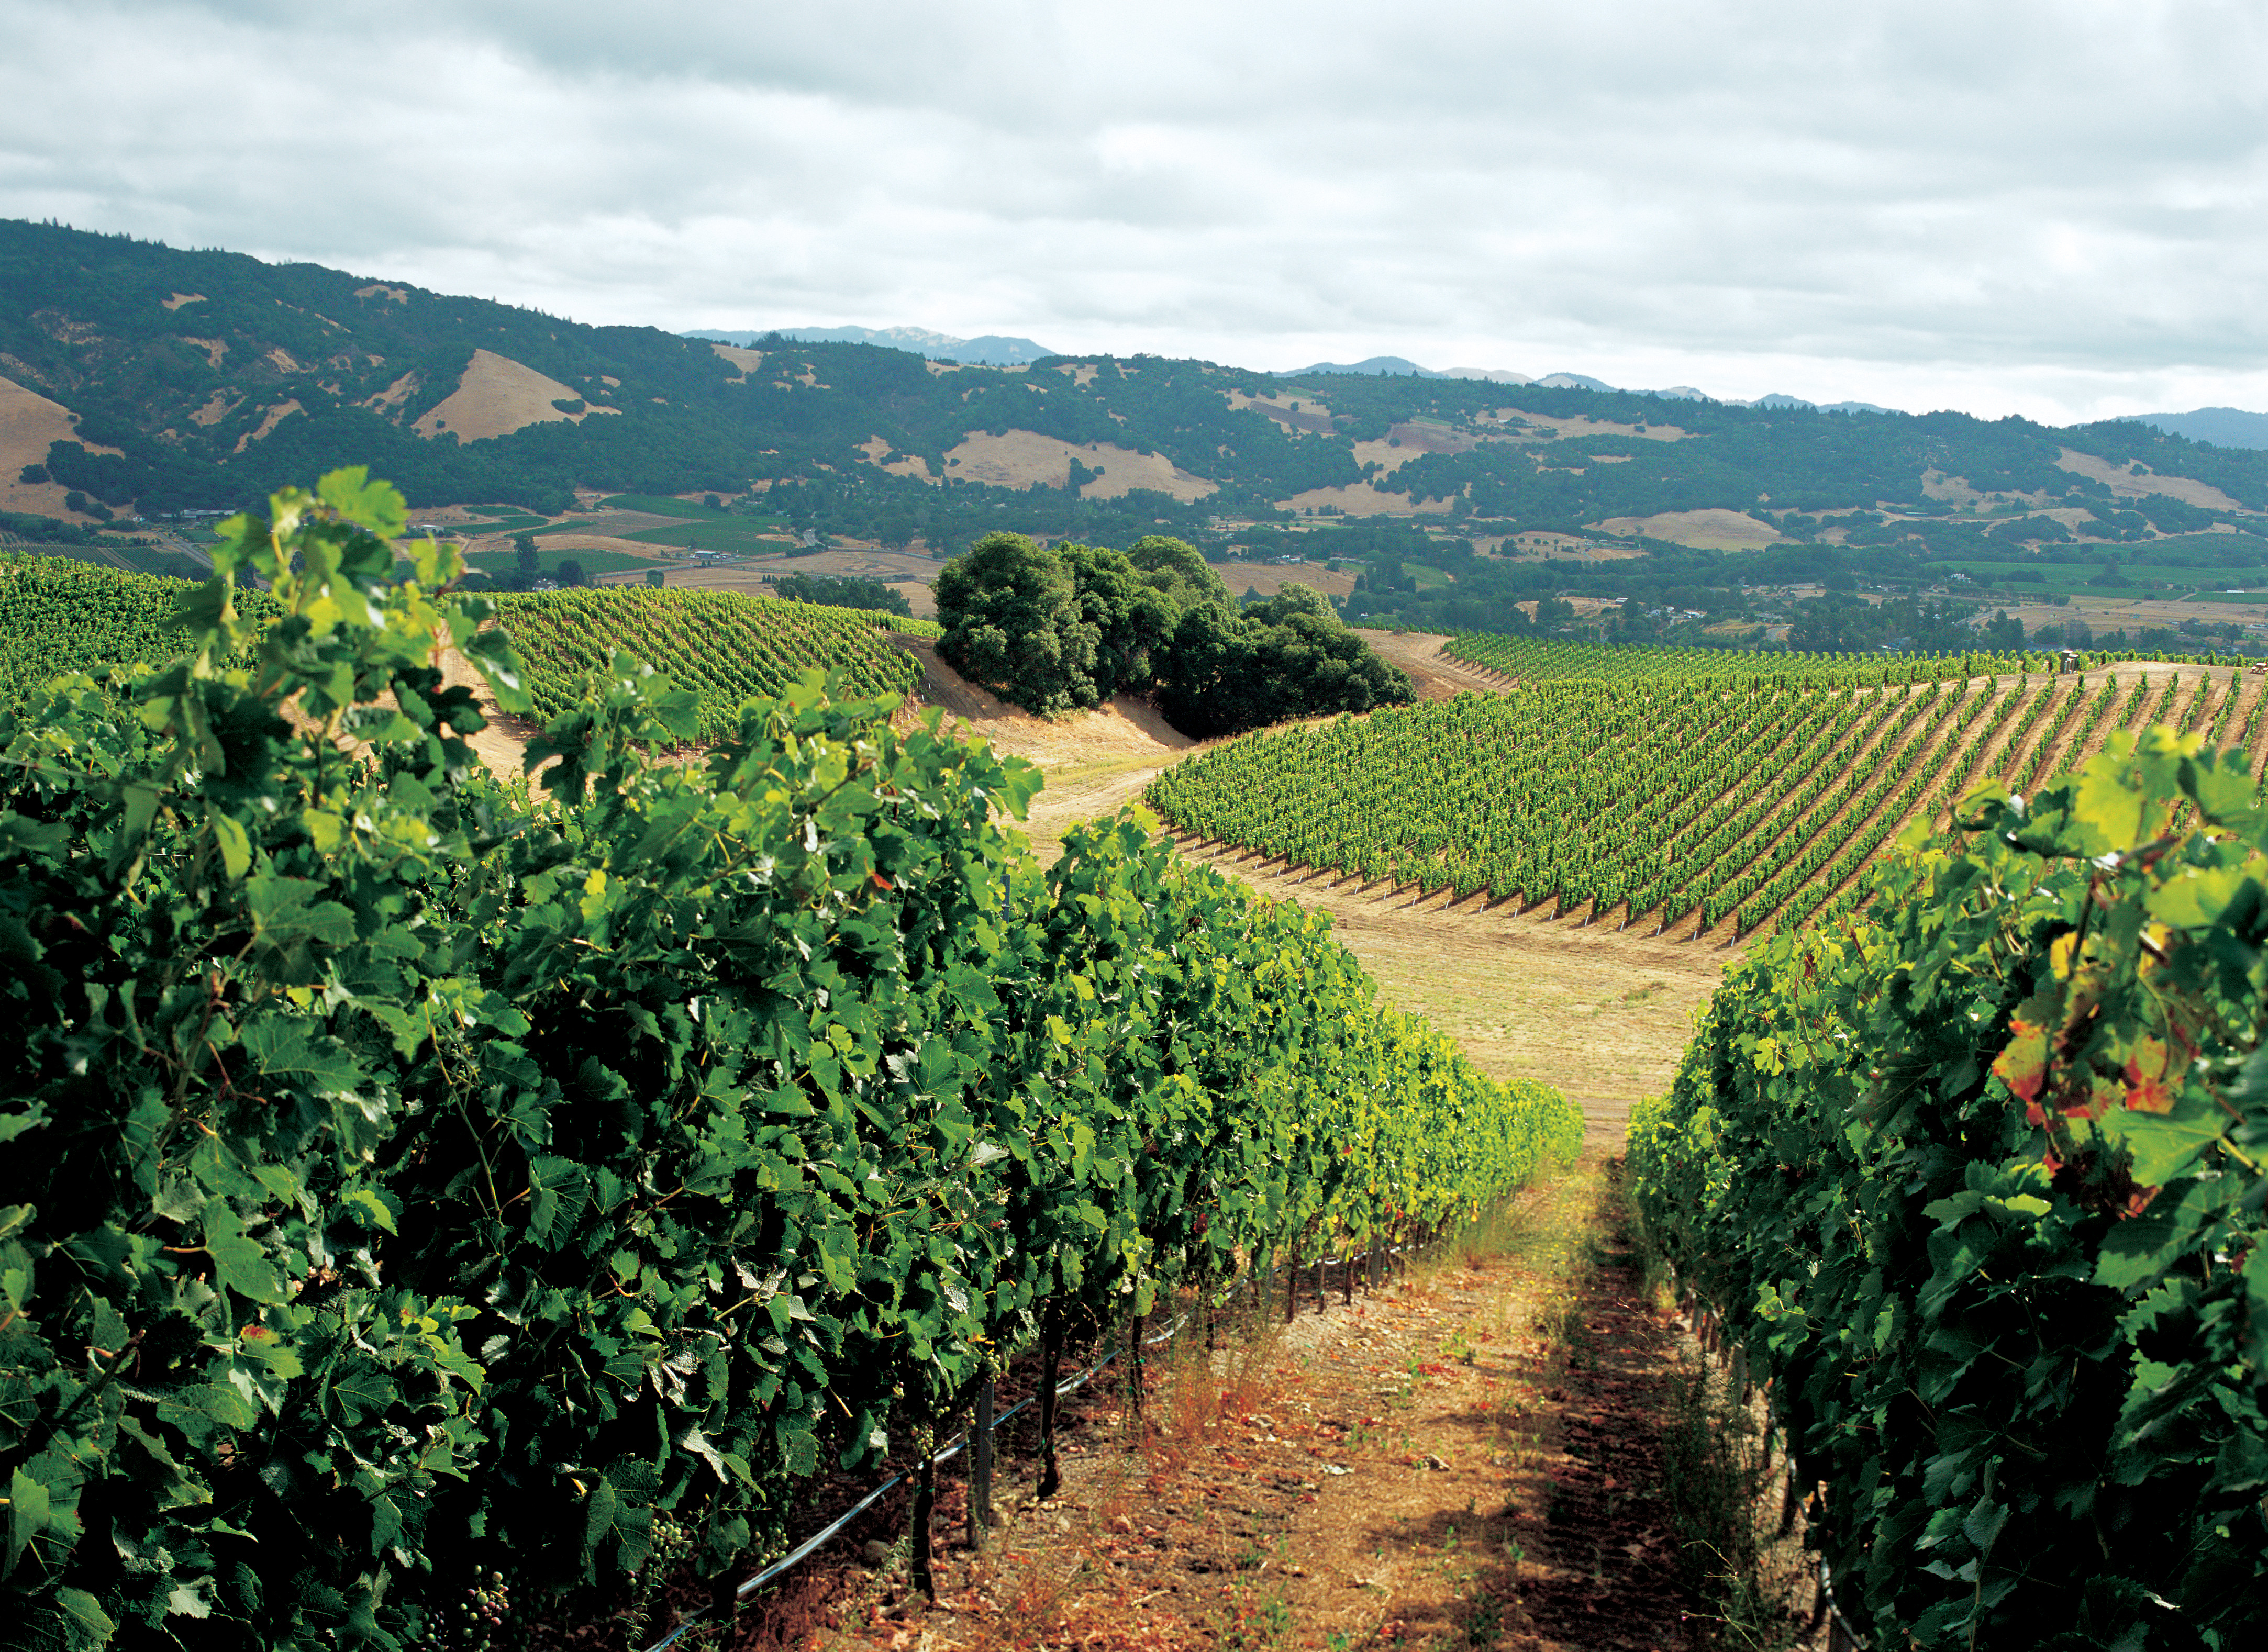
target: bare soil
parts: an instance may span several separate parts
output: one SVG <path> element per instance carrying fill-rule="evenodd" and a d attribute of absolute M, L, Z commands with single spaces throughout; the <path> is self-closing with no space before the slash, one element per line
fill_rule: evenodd
<path fill-rule="evenodd" d="M 1449 638 L 1441 635 L 1356 628 L 1356 633 L 1383 657 L 1409 672 L 1421 699 L 1448 699 L 1462 692 L 1501 693 L 1511 682 L 1499 673 L 1469 665 L 1445 653 Z"/>
<path fill-rule="evenodd" d="M 728 1630 L 696 1626 L 688 1643 L 711 1647 L 990 1652 L 990 1648 L 1519 1648 L 1524 1652 L 1660 1652 L 1714 1644 L 1671 1501 L 1676 1473 L 1665 1446 L 1705 1355 L 1643 1275 L 1618 1227 L 1611 1165 L 1589 1159 L 1370 1289 L 1336 1264 L 1275 1285 L 1211 1328 L 1197 1322 L 1145 1362 L 1139 1400 L 1123 1360 L 1066 1401 L 1059 1422 L 1063 1484 L 1041 1500 L 1031 1412 L 1001 1432 L 989 1531 L 971 1533 L 964 1458 L 941 1471 L 931 1538 L 935 1599 L 914 1588 L 902 1489 L 782 1583 L 745 1604 Z M 585 1633 L 586 1647 L 637 1646 L 703 1597 L 681 1586 L 630 1636 Z M 857 1489 L 828 1486 L 813 1525 Z M 1788 1618 L 1773 1644 L 1817 1644 Z M 1003 1399 L 1031 1389 L 1032 1372 L 1020 1368 L 1004 1384 Z M 1786 1588 L 1784 1606 L 1809 1605 L 1800 1586 Z"/>

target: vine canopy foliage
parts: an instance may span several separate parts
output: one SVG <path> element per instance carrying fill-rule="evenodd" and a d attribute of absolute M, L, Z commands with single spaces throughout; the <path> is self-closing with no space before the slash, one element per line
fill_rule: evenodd
<path fill-rule="evenodd" d="M 430 1646 L 475 1576 L 502 1574 L 517 1608 L 601 1588 L 648 1563 L 666 1517 L 708 1575 L 777 1552 L 815 1473 L 917 1445 L 1042 1318 L 1075 1334 L 1270 1256 L 1438 1230 L 1578 1146 L 1580 1118 L 1555 1091 L 1488 1082 L 1432 1030 L 1388 1011 L 1319 919 L 1188 865 L 1131 817 L 1078 830 L 1048 870 L 1004 824 L 1037 789 L 1033 769 L 924 725 L 894 730 L 891 699 L 838 701 L 817 673 L 745 707 L 699 762 L 682 755 L 702 713 L 694 695 L 619 653 L 529 747 L 539 785 L 494 779 L 467 744 L 482 716 L 440 664 L 458 650 L 507 710 L 530 704 L 519 659 L 445 547 L 413 542 L 413 576 L 395 578 L 401 496 L 349 470 L 225 525 L 212 581 L 182 599 L 183 657 L 152 672 L 60 677 L 0 725 L 0 1646 L 80 1648 L 165 1637 L 191 1647 Z"/>
<path fill-rule="evenodd" d="M 1993 786 L 1970 798 L 1962 841 L 1908 847 L 1870 874 L 1869 903 L 1842 926 L 1777 938 L 1734 972 L 1706 1014 L 1671 1093 L 1634 1115 L 1631 1156 L 1646 1226 L 1689 1287 L 1719 1306 L 1774 1386 L 1804 1479 L 1828 1482 L 1825 1543 L 1846 1608 L 1861 1607 L 1881 1644 L 2060 1648 L 2258 1646 L 2268 1633 L 2268 1049 L 2259 1039 L 2268 975 L 2268 823 L 2240 754 L 2209 755 L 2199 734 L 2122 733 L 2073 776 L 2029 799 Z"/>

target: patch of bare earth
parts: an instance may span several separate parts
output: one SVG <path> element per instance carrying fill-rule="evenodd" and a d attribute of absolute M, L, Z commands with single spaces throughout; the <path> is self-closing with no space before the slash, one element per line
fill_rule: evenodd
<path fill-rule="evenodd" d="M 1453 503 L 1447 498 L 1431 498 L 1414 503 L 1407 492 L 1381 491 L 1364 482 L 1339 486 L 1308 489 L 1274 502 L 1276 509 L 1302 511 L 1322 510 L 1349 517 L 1398 517 L 1421 514 L 1447 515 Z"/>
<path fill-rule="evenodd" d="M 1742 512 L 1719 508 L 1656 514 L 1643 518 L 1624 517 L 1609 518 L 1594 525 L 1614 534 L 1639 536 L 1703 548 L 1745 550 L 1782 542 L 1784 537 L 1776 528 Z"/>
<path fill-rule="evenodd" d="M 1711 997 L 1737 949 L 1679 941 L 1544 915 L 1545 908 L 1515 914 L 1509 902 L 1487 907 L 1478 896 L 1458 901 L 1311 869 L 1293 869 L 1233 847 L 1184 837 L 1183 853 L 1231 873 L 1267 896 L 1293 899 L 1331 915 L 1336 936 L 1361 960 L 1389 1002 L 1419 1014 L 1453 1037 L 1481 1069 L 1498 1078 L 1532 1078 L 1557 1087 L 1584 1109 L 1588 1141 L 1597 1151 L 1618 1150 L 1632 1102 L 1667 1089 L 1686 1042 L 1693 1012 Z"/>
<path fill-rule="evenodd" d="M 1217 563 L 1213 567 L 1231 592 L 1241 597 L 1248 589 L 1263 597 L 1274 597 L 1285 584 L 1299 584 L 1333 598 L 1343 598 L 1352 592 L 1356 576 L 1352 569 L 1330 569 L 1321 562 L 1285 565 L 1231 561 Z"/>
<path fill-rule="evenodd" d="M 465 686 L 470 690 L 487 725 L 467 738 L 477 755 L 497 777 L 508 781 L 522 777 L 526 745 L 541 731 L 541 725 L 532 720 L 500 711 L 484 679 L 460 651 L 453 647 L 442 653 L 441 666 L 445 686 Z"/>
<path fill-rule="evenodd" d="M 1445 652 L 1449 638 L 1440 635 L 1355 628 L 1357 634 L 1385 659 L 1409 672 L 1421 699 L 1447 699 L 1461 692 L 1499 693 L 1510 685 L 1510 679 L 1499 673 L 1468 664 Z"/>
<path fill-rule="evenodd" d="M 2064 447 L 2056 463 L 2063 470 L 2108 485 L 2115 495 L 2133 499 L 2156 493 L 2205 508 L 2223 510 L 2240 510 L 2239 503 L 2221 490 L 2195 479 L 2158 475 L 2145 466 L 2138 475 L 2129 465 L 2113 465 L 2095 456 Z"/>
<path fill-rule="evenodd" d="M 619 415 L 619 408 L 585 403 L 580 393 L 514 360 L 483 349 L 476 349 L 451 395 L 415 421 L 415 433 L 431 440 L 447 430 L 466 442 L 498 437 L 535 423 L 562 422 L 576 422 L 593 415 Z M 555 403 L 581 404 L 581 411 L 568 412 Z"/>
<path fill-rule="evenodd" d="M 1187 503 L 1218 491 L 1218 484 L 1183 471 L 1158 452 L 1145 453 L 1110 444 L 1076 444 L 1018 428 L 1001 434 L 973 431 L 944 455 L 948 468 L 961 478 L 1012 488 L 1066 486 L 1074 459 L 1099 475 L 1081 486 L 1081 497 L 1099 499 L 1117 498 L 1134 489 L 1159 490 Z"/>

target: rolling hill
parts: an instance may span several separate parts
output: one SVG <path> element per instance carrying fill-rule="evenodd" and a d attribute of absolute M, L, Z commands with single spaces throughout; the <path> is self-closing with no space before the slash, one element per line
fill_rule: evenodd
<path fill-rule="evenodd" d="M 1617 635 L 1734 616 L 1750 642 L 1768 636 L 1737 588 L 1830 579 L 1971 597 L 2035 564 L 2184 564 L 2218 591 L 2268 562 L 2268 451 L 2200 443 L 2131 420 L 2058 430 L 2020 420 L 1822 409 L 1779 397 L 1752 407 L 1611 390 L 1564 373 L 1535 383 L 1317 369 L 1295 377 L 1165 357 L 1054 357 L 1001 367 L 950 363 L 869 342 L 695 340 L 645 327 L 589 327 L 537 312 L 343 272 L 13 222 L 0 223 L 0 533 L 52 541 L 115 519 L 233 508 L 342 463 L 364 463 L 423 508 L 496 501 L 552 518 L 596 492 L 717 499 L 776 528 L 946 552 L 994 527 L 1119 545 L 1162 525 L 1225 556 L 1342 561 L 1361 569 L 1347 611 L 1438 629 L 1521 630 L 1543 598 L 1623 601 Z M 1889 621 L 1852 611 L 1797 647 L 1955 646 L 1941 632 L 1974 616 L 1966 606 Z"/>
<path fill-rule="evenodd" d="M 2268 454 L 2193 443 L 2128 421 L 2066 430 L 1947 413 L 1846 417 L 1799 405 L 1749 407 L 1594 389 L 1565 374 L 1535 385 L 1318 371 L 1290 378 L 1192 360 L 1060 356 L 1002 369 L 927 363 L 906 350 L 850 343 L 717 344 L 645 328 L 588 327 L 512 306 L 307 265 L 281 265 L 35 224 L 0 222 L 0 425 L 17 466 L 46 465 L 51 480 L 10 486 L 81 490 L 115 507 L 233 503 L 276 480 L 351 459 L 401 481 L 418 504 L 483 496 L 557 503 L 576 486 L 670 493 L 777 481 L 1055 491 L 1054 515 L 1125 492 L 1116 469 L 1151 458 L 1194 480 L 1177 503 L 1219 514 L 1445 514 L 1567 526 L 1692 510 L 1931 510 L 1962 493 L 2037 504 L 2108 497 L 2106 473 L 2149 476 L 2208 513 L 2268 511 Z M 1048 460 L 998 478 L 969 477 L 968 444 L 1020 432 L 1057 443 Z"/>

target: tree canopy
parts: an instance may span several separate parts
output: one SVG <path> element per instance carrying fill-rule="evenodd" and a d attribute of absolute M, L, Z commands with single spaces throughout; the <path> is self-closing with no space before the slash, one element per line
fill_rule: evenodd
<path fill-rule="evenodd" d="M 1300 584 L 1240 611 L 1222 580 L 1192 546 L 1167 536 L 1145 536 L 1126 550 L 1073 543 L 1049 549 L 1020 534 L 995 532 L 945 567 L 936 584 L 944 658 L 1014 703 L 1046 716 L 1094 705 L 1119 692 L 1156 691 L 1169 719 L 1188 732 L 1223 734 L 1301 715 L 1363 710 L 1410 699 L 1410 681 L 1346 628 L 1326 598 Z"/>

